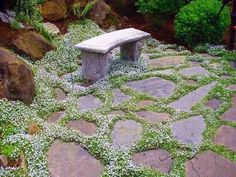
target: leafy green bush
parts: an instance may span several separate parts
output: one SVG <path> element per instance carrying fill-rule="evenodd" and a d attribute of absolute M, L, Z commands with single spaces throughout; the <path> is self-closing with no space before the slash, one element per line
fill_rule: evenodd
<path fill-rule="evenodd" d="M 183 0 L 149 0 L 151 1 L 143 0 L 138 0 L 137 4 L 139 8 L 139 11 L 143 13 L 169 13 L 173 14 L 177 12 L 184 4 L 185 6 L 185 1 Z"/>
<path fill-rule="evenodd" d="M 222 41 L 226 30 L 230 23 L 230 13 L 227 7 L 222 11 L 221 15 L 217 19 L 217 15 L 221 7 L 221 1 L 217 0 L 195 0 L 188 5 L 182 8 L 177 15 L 175 20 L 175 24 L 176 38 L 189 46 L 195 46 L 199 44 L 209 43 L 214 44 L 218 43 Z"/>

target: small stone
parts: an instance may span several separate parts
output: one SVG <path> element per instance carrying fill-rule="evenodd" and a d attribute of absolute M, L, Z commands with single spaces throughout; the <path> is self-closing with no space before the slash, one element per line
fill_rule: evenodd
<path fill-rule="evenodd" d="M 119 104 L 127 101 L 131 99 L 132 97 L 128 95 L 126 95 L 118 89 L 113 89 L 113 97 L 114 95 L 112 102 L 114 105 L 118 105 Z"/>
<path fill-rule="evenodd" d="M 172 161 L 170 153 L 167 152 L 167 151 L 160 149 L 156 149 L 158 150 L 151 150 L 139 153 L 134 154 L 132 157 L 132 159 L 136 164 L 149 168 L 159 171 L 163 173 L 169 173 L 170 169 L 171 169 Z"/>
<path fill-rule="evenodd" d="M 133 89 L 143 93 L 148 94 L 154 97 L 159 98 L 169 98 L 172 94 L 175 89 L 175 85 L 173 82 L 156 77 L 153 77 L 148 79 L 142 80 L 129 82 L 125 85 L 132 88 L 134 88 Z"/>
<path fill-rule="evenodd" d="M 4 167 L 4 168 L 8 166 L 8 160 L 6 156 L 2 155 L 0 155 L 0 168 L 3 167 Z"/>
<path fill-rule="evenodd" d="M 59 88 L 58 87 L 55 91 L 57 100 L 62 101 L 66 99 L 67 97 L 63 90 Z"/>
<path fill-rule="evenodd" d="M 179 142 L 183 143 L 196 145 L 201 144 L 203 139 L 202 134 L 206 127 L 206 125 L 202 116 L 193 116 L 195 117 L 190 117 L 190 118 L 178 121 L 171 124 L 171 129 L 173 137 L 177 139 Z"/>
<path fill-rule="evenodd" d="M 148 100 L 142 100 L 144 101 L 140 101 L 135 105 L 139 108 L 142 109 L 148 106 L 150 106 L 154 104 L 154 101 Z"/>
<path fill-rule="evenodd" d="M 191 110 L 194 105 L 201 101 L 216 84 L 216 82 L 214 82 L 208 85 L 205 85 L 199 88 L 194 91 L 187 94 L 178 100 L 170 104 L 170 108 L 171 107 L 178 110 L 188 112 Z"/>
<path fill-rule="evenodd" d="M 236 83 L 235 85 L 231 85 L 227 87 L 227 89 L 232 91 L 236 91 Z"/>
<path fill-rule="evenodd" d="M 215 110 L 219 108 L 221 104 L 221 102 L 217 99 L 213 99 L 209 100 L 206 104 L 206 106 L 207 106 Z"/>
<path fill-rule="evenodd" d="M 39 125 L 35 122 L 31 122 L 28 127 L 28 134 L 33 135 L 34 135 L 38 133 L 40 129 Z"/>
<path fill-rule="evenodd" d="M 209 74 L 209 72 L 204 68 L 200 66 L 196 66 L 196 67 L 187 68 L 179 71 L 179 73 L 183 75 L 188 77 L 191 76 L 189 77 L 196 75 L 204 75 L 208 76 Z"/>
<path fill-rule="evenodd" d="M 109 113 L 109 115 L 116 116 L 121 116 L 125 115 L 125 112 L 121 111 L 113 111 Z"/>
<path fill-rule="evenodd" d="M 152 68 L 158 67 L 158 68 L 160 67 L 164 67 L 175 66 L 183 64 L 185 61 L 185 56 L 166 56 L 168 57 L 157 58 L 159 59 L 154 59 L 150 61 L 149 66 Z"/>
<path fill-rule="evenodd" d="M 236 164 L 229 160 L 213 152 L 209 151 L 206 151 L 199 154 L 194 158 L 192 160 L 188 161 L 185 163 L 186 171 L 186 177 L 235 177 L 236 171 Z"/>
<path fill-rule="evenodd" d="M 99 160 L 98 160 L 93 157 L 83 148 L 79 145 L 74 143 L 65 143 L 58 140 L 56 140 L 51 146 L 48 151 L 49 167 L 50 176 L 53 177 L 98 177 L 102 175 L 103 168 L 102 165 Z"/>
<path fill-rule="evenodd" d="M 236 62 L 231 62 L 230 65 L 231 63 L 232 68 L 236 69 Z"/>
<path fill-rule="evenodd" d="M 49 118 L 48 117 L 47 123 L 55 123 L 59 121 L 62 115 L 66 114 L 65 113 L 64 111 L 60 111 L 58 112 L 52 113 Z"/>
<path fill-rule="evenodd" d="M 91 95 L 86 95 L 88 96 L 83 96 L 78 99 L 78 104 L 80 111 L 88 111 L 95 110 L 101 106 L 102 104 L 102 102 L 97 98 Z"/>
<path fill-rule="evenodd" d="M 232 107 L 226 112 L 222 115 L 222 118 L 225 120 L 230 121 L 234 121 L 235 123 L 236 119 L 236 94 L 233 98 Z"/>
<path fill-rule="evenodd" d="M 235 152 L 236 152 L 236 130 L 235 128 L 223 125 L 223 126 L 220 127 L 215 137 L 215 143 L 221 145 L 225 146 Z"/>
<path fill-rule="evenodd" d="M 111 135 L 112 137 L 112 145 L 116 148 L 124 147 L 131 148 L 133 145 L 134 144 L 140 140 L 142 131 L 142 125 L 132 120 L 126 120 L 124 121 L 119 121 L 116 123 Z"/>
<path fill-rule="evenodd" d="M 95 133 L 97 129 L 96 124 L 86 121 L 82 119 L 78 120 L 76 120 L 70 121 L 67 125 L 67 127 L 72 129 L 74 130 L 78 130 L 84 134 L 87 135 L 91 135 Z"/>
<path fill-rule="evenodd" d="M 51 34 L 56 35 L 60 33 L 60 31 L 58 27 L 52 23 L 48 22 L 44 23 L 43 24 L 44 28 Z"/>
<path fill-rule="evenodd" d="M 140 118 L 147 121 L 152 124 L 155 124 L 159 122 L 163 122 L 167 121 L 171 119 L 171 115 L 167 113 L 160 113 L 148 111 L 141 111 L 136 113 L 139 118 Z"/>

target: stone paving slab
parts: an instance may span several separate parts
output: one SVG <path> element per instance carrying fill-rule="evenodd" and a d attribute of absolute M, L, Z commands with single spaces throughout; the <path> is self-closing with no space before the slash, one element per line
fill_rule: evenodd
<path fill-rule="evenodd" d="M 141 124 L 136 122 L 133 120 L 126 120 L 122 121 L 118 121 L 115 125 L 112 132 L 111 137 L 112 135 L 112 144 L 115 148 L 119 148 L 124 147 L 129 148 L 133 146 L 133 144 L 134 144 L 140 140 L 142 131 L 142 126 Z"/>
<path fill-rule="evenodd" d="M 125 94 L 118 89 L 113 89 L 112 93 L 113 91 L 113 98 L 112 103 L 115 105 L 117 105 L 127 101 L 131 99 L 132 97 L 128 95 Z"/>
<path fill-rule="evenodd" d="M 124 112 L 120 110 L 118 111 L 113 111 L 109 113 L 109 115 L 116 116 L 121 116 L 125 115 L 125 112 Z"/>
<path fill-rule="evenodd" d="M 60 111 L 58 112 L 52 113 L 49 117 L 47 121 L 47 123 L 54 123 L 58 122 L 61 117 L 61 116 L 65 114 L 65 111 Z"/>
<path fill-rule="evenodd" d="M 187 94 L 178 100 L 170 104 L 170 108 L 171 107 L 178 110 L 188 112 L 191 110 L 194 105 L 201 101 L 216 84 L 216 82 L 214 82 L 208 85 L 205 85 L 195 90 L 194 91 Z"/>
<path fill-rule="evenodd" d="M 163 57 L 156 59 L 150 60 L 149 65 L 150 68 L 155 68 L 155 67 L 159 68 L 160 67 L 164 67 L 175 66 L 183 64 L 185 61 L 185 56 L 166 56 L 168 57 Z"/>
<path fill-rule="evenodd" d="M 83 96 L 78 99 L 78 106 L 81 112 L 82 111 L 88 111 L 95 110 L 101 106 L 102 104 L 101 100 L 91 95 L 86 95 L 88 96 Z"/>
<path fill-rule="evenodd" d="M 218 99 L 213 99 L 209 100 L 206 104 L 206 106 L 214 110 L 218 109 L 220 107 L 221 103 Z"/>
<path fill-rule="evenodd" d="M 225 146 L 235 152 L 236 152 L 236 130 L 235 128 L 223 125 L 219 128 L 217 133 L 215 137 L 215 143 L 221 145 Z"/>
<path fill-rule="evenodd" d="M 206 127 L 206 125 L 202 116 L 193 116 L 195 117 L 190 117 L 190 118 L 178 121 L 171 124 L 171 129 L 173 137 L 177 139 L 179 142 L 189 144 L 197 145 L 202 143 L 203 139 L 203 138 L 202 134 Z"/>
<path fill-rule="evenodd" d="M 231 85 L 227 87 L 227 89 L 232 91 L 236 91 L 236 83 L 235 85 Z"/>
<path fill-rule="evenodd" d="M 142 109 L 148 106 L 150 106 L 154 104 L 154 101 L 150 100 L 142 100 L 144 101 L 140 101 L 135 105 L 140 109 Z"/>
<path fill-rule="evenodd" d="M 86 135 L 91 135 L 95 133 L 97 129 L 97 128 L 96 124 L 86 121 L 82 119 L 78 120 L 74 120 L 70 121 L 67 125 L 67 127 L 72 129 L 74 130 L 78 130 L 82 133 Z"/>
<path fill-rule="evenodd" d="M 103 169 L 102 165 L 99 160 L 98 160 L 93 157 L 83 148 L 79 145 L 74 143 L 65 143 L 58 140 L 56 140 L 51 146 L 49 149 L 48 153 L 49 165 L 50 176 L 53 177 L 100 177 L 102 174 Z"/>
<path fill-rule="evenodd" d="M 62 101 L 66 99 L 67 97 L 67 96 L 62 89 L 59 88 L 55 89 L 55 91 L 57 100 Z"/>
<path fill-rule="evenodd" d="M 234 121 L 235 123 L 236 119 L 236 94 L 233 98 L 232 105 L 232 107 L 226 112 L 222 115 L 222 118 L 225 120 L 230 121 Z"/>
<path fill-rule="evenodd" d="M 236 171 L 236 164 L 229 160 L 213 152 L 209 151 L 206 151 L 199 154 L 194 158 L 192 160 L 188 161 L 185 163 L 186 169 L 186 177 L 235 177 Z"/>
<path fill-rule="evenodd" d="M 132 160 L 133 160 L 135 164 L 149 168 L 159 171 L 163 173 L 168 173 L 171 169 L 172 161 L 170 153 L 165 150 L 159 149 L 155 149 L 157 150 L 151 150 L 138 153 L 137 153 L 132 156 Z"/>
<path fill-rule="evenodd" d="M 140 112 L 136 112 L 136 115 L 140 118 L 152 124 L 155 124 L 159 122 L 163 122 L 167 121 L 171 119 L 171 115 L 168 113 L 160 113 L 149 111 L 138 111 Z"/>
<path fill-rule="evenodd" d="M 209 72 L 204 68 L 200 66 L 196 66 L 194 67 L 186 68 L 182 70 L 179 71 L 179 73 L 187 77 L 190 77 L 196 75 L 204 75 L 208 76 L 209 74 Z"/>
<path fill-rule="evenodd" d="M 175 89 L 175 85 L 173 82 L 156 77 L 152 77 L 144 80 L 134 81 L 133 81 L 126 83 L 126 86 L 130 87 L 135 90 L 137 91 L 142 92 L 151 96 L 158 98 L 166 98 L 170 97 Z"/>

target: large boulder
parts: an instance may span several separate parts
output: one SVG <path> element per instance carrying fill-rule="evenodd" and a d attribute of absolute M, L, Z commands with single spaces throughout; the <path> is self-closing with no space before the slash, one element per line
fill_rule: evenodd
<path fill-rule="evenodd" d="M 6 98 L 14 101 L 19 100 L 23 102 L 28 105 L 31 103 L 35 94 L 35 88 L 32 70 L 31 69 L 26 63 L 13 54 L 8 50 L 0 47 L 0 98 Z"/>
<path fill-rule="evenodd" d="M 68 11 L 67 6 L 64 0 L 47 0 L 43 3 L 42 8 L 42 15 L 44 19 L 51 21 L 58 21 L 66 18 L 67 14 Z"/>
<path fill-rule="evenodd" d="M 89 18 L 94 21 L 101 26 L 104 26 L 102 27 L 107 28 L 111 26 L 116 26 L 119 22 L 119 20 L 117 16 L 113 11 L 109 5 L 104 2 L 104 0 L 95 0 L 94 6 L 92 8 L 89 13 Z"/>
<path fill-rule="evenodd" d="M 28 56 L 32 59 L 34 60 L 38 60 L 42 59 L 45 54 L 50 51 L 56 48 L 41 35 L 38 33 L 30 31 L 28 31 L 20 34 L 16 40 L 14 42 L 14 46 L 16 50 Z"/>

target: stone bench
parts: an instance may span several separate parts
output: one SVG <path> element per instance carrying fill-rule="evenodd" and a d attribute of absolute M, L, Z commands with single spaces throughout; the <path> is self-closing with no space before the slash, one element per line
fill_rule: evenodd
<path fill-rule="evenodd" d="M 85 79 L 92 81 L 96 81 L 104 77 L 108 74 L 109 68 L 109 62 L 113 56 L 109 53 L 113 49 L 120 46 L 121 58 L 133 61 L 137 61 L 140 57 L 141 51 L 140 53 L 140 48 L 139 41 L 140 41 L 151 36 L 150 34 L 133 28 L 124 29 L 116 31 L 98 36 L 82 42 L 74 46 L 81 50 L 82 64 L 82 74 Z"/>

